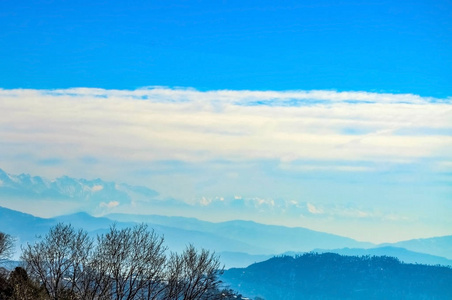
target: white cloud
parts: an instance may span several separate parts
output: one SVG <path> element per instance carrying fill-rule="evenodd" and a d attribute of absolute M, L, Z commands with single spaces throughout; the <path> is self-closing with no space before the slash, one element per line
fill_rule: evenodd
<path fill-rule="evenodd" d="M 203 196 L 199 202 L 200 205 L 203 206 L 207 206 L 212 203 L 212 199 L 210 198 L 204 197 Z"/>
<path fill-rule="evenodd" d="M 401 212 L 396 213 L 385 210 L 366 208 L 368 209 L 361 208 L 354 204 L 342 205 L 333 204 L 323 205 L 322 209 L 319 209 L 308 203 L 308 211 L 314 214 L 322 214 L 326 217 L 340 218 L 349 220 L 354 219 L 370 219 L 387 222 L 387 221 L 398 222 L 405 222 L 412 221 L 412 218 L 402 214 Z"/>
<path fill-rule="evenodd" d="M 91 190 L 94 192 L 100 191 L 103 190 L 104 187 L 101 185 L 97 185 L 93 186 Z"/>
<path fill-rule="evenodd" d="M 191 89 L 154 88 L 133 90 L 109 90 L 86 88 L 60 90 L 0 90 L 0 109 L 3 113 L 0 122 L 1 155 L 7 160 L 18 154 L 26 155 L 31 153 L 37 160 L 52 157 L 63 157 L 70 160 L 86 156 L 136 163 L 163 160 L 178 160 L 192 162 L 215 160 L 243 161 L 257 159 L 275 159 L 286 162 L 302 159 L 330 161 L 413 161 L 418 159 L 439 157 L 446 161 L 451 159 L 452 137 L 448 135 L 408 134 L 398 135 L 397 130 L 413 128 L 451 129 L 452 106 L 449 99 L 436 99 L 407 94 L 397 95 L 360 92 L 310 91 L 214 91 L 202 92 Z M 368 171 L 365 167 L 342 165 L 334 167 L 340 171 Z"/>
<path fill-rule="evenodd" d="M 368 218 L 375 217 L 375 215 L 369 212 L 364 211 L 356 208 L 341 208 L 335 210 L 331 212 L 331 214 L 336 216 L 348 218 Z"/>
<path fill-rule="evenodd" d="M 319 208 L 314 205 L 310 203 L 308 203 L 306 204 L 308 211 L 312 214 L 322 214 L 324 213 L 323 209 Z"/>
<path fill-rule="evenodd" d="M 120 204 L 118 201 L 111 201 L 107 203 L 106 202 L 102 202 L 98 205 L 102 208 L 106 208 L 110 209 L 116 207 Z"/>
<path fill-rule="evenodd" d="M 255 205 L 254 206 L 259 208 L 263 206 L 265 206 L 271 208 L 275 207 L 275 201 L 272 199 L 266 199 L 258 197 L 253 197 L 255 198 L 248 199 L 246 200 L 250 202 Z"/>

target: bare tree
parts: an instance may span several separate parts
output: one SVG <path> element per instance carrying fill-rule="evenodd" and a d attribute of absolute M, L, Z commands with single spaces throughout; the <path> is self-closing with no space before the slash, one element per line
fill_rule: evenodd
<path fill-rule="evenodd" d="M 82 287 L 78 283 L 84 274 L 85 269 L 88 265 L 90 254 L 93 248 L 93 243 L 85 231 L 81 230 L 76 231 L 71 225 L 66 225 L 59 223 L 55 227 L 51 228 L 49 232 L 43 239 L 32 246 L 28 244 L 23 250 L 22 259 L 25 263 L 26 268 L 31 276 L 43 285 L 50 298 L 57 300 L 63 297 L 67 299 L 80 299 L 79 295 L 83 294 Z"/>
<path fill-rule="evenodd" d="M 83 270 L 84 270 L 77 283 L 78 293 L 80 299 L 87 300 L 107 300 L 111 299 L 111 293 L 112 289 L 111 284 L 111 280 L 105 270 L 104 266 L 107 262 L 98 260 L 90 256 L 90 259 L 84 267 Z"/>
<path fill-rule="evenodd" d="M 220 285 L 219 275 L 223 272 L 224 268 L 220 266 L 219 257 L 205 249 L 198 252 L 193 245 L 189 245 L 182 254 L 172 253 L 170 259 L 168 266 L 168 275 L 167 298 L 170 299 L 196 300 L 201 299 L 213 299 L 217 296 Z"/>
<path fill-rule="evenodd" d="M 122 300 L 141 299 L 158 299 L 164 288 L 164 271 L 166 258 L 165 253 L 166 249 L 163 245 L 163 238 L 156 235 L 153 231 L 149 231 L 147 225 L 141 224 L 132 228 L 118 229 L 114 224 L 107 234 L 99 236 L 97 250 L 94 257 L 94 264 L 101 273 L 111 280 L 111 295 L 112 299 Z"/>
<path fill-rule="evenodd" d="M 139 300 L 180 299 L 189 300 L 224 299 L 219 289 L 220 285 L 219 276 L 223 270 L 220 266 L 219 259 L 215 254 L 203 249 L 199 252 L 190 244 L 182 254 L 172 253 L 168 259 L 165 253 L 167 249 L 163 244 L 164 239 L 143 224 L 130 228 L 119 229 L 116 225 L 111 226 L 106 234 L 98 235 L 96 244 L 90 239 L 85 231 L 75 229 L 69 225 L 59 224 L 52 228 L 44 238 L 33 245 L 29 245 L 23 250 L 22 257 L 31 279 L 42 285 L 50 299 L 59 300 L 112 300 Z"/>
<path fill-rule="evenodd" d="M 180 299 L 183 293 L 184 283 L 184 279 L 182 276 L 182 272 L 184 265 L 182 256 L 176 253 L 171 253 L 167 267 L 167 276 L 166 274 L 167 281 L 167 285 L 165 291 L 165 299 L 176 299 L 174 300 Z"/>
<path fill-rule="evenodd" d="M 0 233 L 0 259 L 6 259 L 12 256 L 14 249 L 14 239 L 11 235 L 1 232 Z"/>

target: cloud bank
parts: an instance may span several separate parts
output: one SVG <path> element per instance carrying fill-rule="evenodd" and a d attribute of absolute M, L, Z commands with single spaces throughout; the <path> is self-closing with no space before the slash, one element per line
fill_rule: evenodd
<path fill-rule="evenodd" d="M 420 159 L 433 158 L 443 165 L 451 162 L 452 134 L 452 107 L 450 99 L 427 98 L 408 94 L 385 94 L 362 92 L 309 91 L 231 91 L 225 90 L 204 92 L 191 89 L 175 89 L 155 87 L 135 90 L 108 90 L 89 88 L 57 90 L 0 90 L 0 137 L 3 157 L 11 159 L 12 155 L 32 155 L 42 162 L 76 159 L 107 157 L 127 162 L 174 160 L 192 162 L 215 160 L 242 161 L 261 159 L 270 159 L 288 162 L 300 160 L 333 161 L 411 162 Z M 342 171 L 361 171 L 361 169 L 340 165 Z"/>

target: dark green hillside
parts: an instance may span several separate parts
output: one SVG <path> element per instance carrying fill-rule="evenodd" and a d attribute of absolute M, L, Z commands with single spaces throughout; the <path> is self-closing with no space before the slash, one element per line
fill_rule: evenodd
<path fill-rule="evenodd" d="M 452 267 L 432 266 L 401 263 L 398 259 L 386 256 L 343 256 L 331 253 L 318 254 L 314 253 L 308 253 L 303 255 L 295 257 L 286 256 L 273 258 L 264 262 L 255 264 L 243 269 L 231 269 L 225 272 L 222 279 L 234 289 L 243 294 L 254 297 L 259 296 L 268 300 L 287 299 L 411 299 L 452 299 Z"/>

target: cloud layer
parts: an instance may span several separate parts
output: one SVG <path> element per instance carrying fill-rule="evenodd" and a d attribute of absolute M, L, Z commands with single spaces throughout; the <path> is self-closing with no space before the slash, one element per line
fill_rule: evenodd
<path fill-rule="evenodd" d="M 424 98 L 414 95 L 383 94 L 362 92 L 306 91 L 212 91 L 204 92 L 188 89 L 172 89 L 159 87 L 129 91 L 81 88 L 62 90 L 0 90 L 0 109 L 2 116 L 0 123 L 0 137 L 3 147 L 2 154 L 7 155 L 31 152 L 43 162 L 52 160 L 107 156 L 126 161 L 145 161 L 176 160 L 194 162 L 220 159 L 234 161 L 260 159 L 275 159 L 283 162 L 300 160 L 371 161 L 408 162 L 423 158 L 433 158 L 447 162 L 451 161 L 452 135 L 452 106 L 449 99 Z"/>

